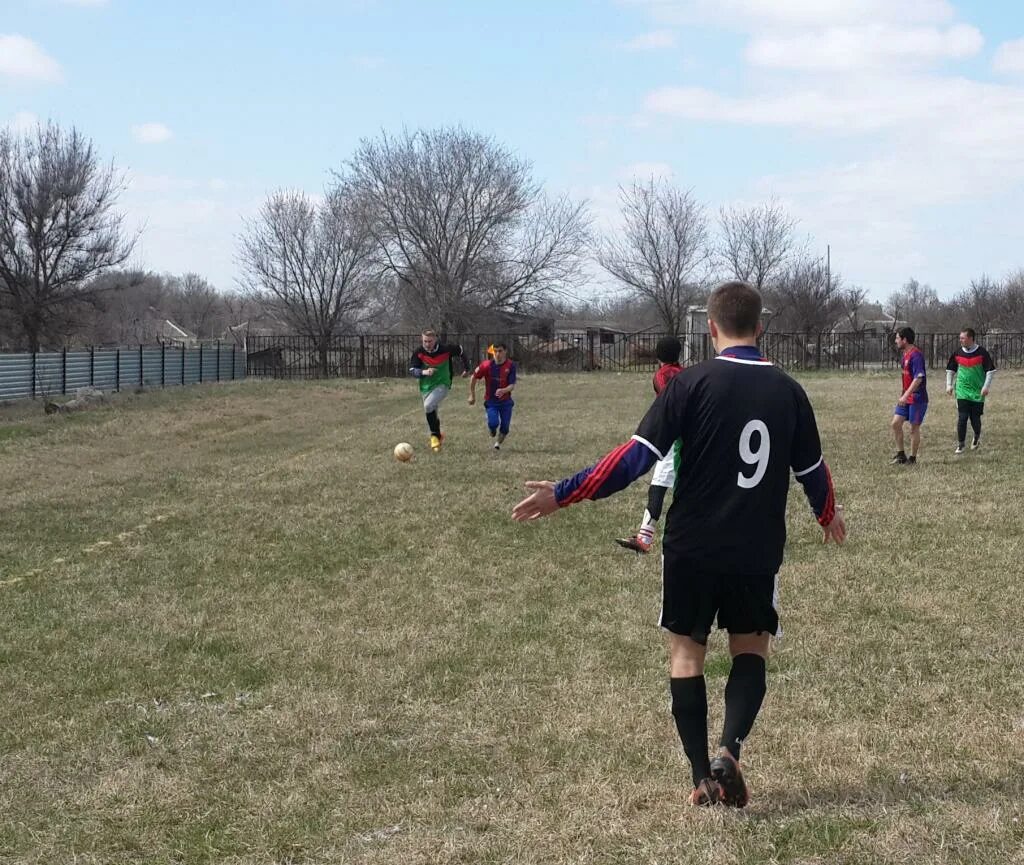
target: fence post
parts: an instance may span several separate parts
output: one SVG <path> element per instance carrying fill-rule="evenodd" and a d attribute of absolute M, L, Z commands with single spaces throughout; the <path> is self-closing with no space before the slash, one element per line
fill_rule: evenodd
<path fill-rule="evenodd" d="M 66 378 L 67 380 L 66 357 L 67 351 L 66 347 L 63 347 L 62 352 L 62 395 L 66 395 L 67 391 L 66 387 L 67 383 Z"/>
<path fill-rule="evenodd" d="M 199 377 L 198 382 L 203 384 L 203 345 L 204 344 L 200 343 L 199 348 Z"/>
<path fill-rule="evenodd" d="M 115 359 L 115 390 L 119 392 L 120 388 L 120 349 L 119 346 L 116 350 Z"/>
<path fill-rule="evenodd" d="M 185 346 L 183 343 L 181 346 L 181 385 L 184 386 L 186 382 L 185 381 Z"/>
<path fill-rule="evenodd" d="M 821 365 L 821 354 L 822 356 L 821 341 L 823 334 L 818 333 L 816 341 L 816 348 L 815 369 L 820 371 Z"/>
<path fill-rule="evenodd" d="M 95 347 L 90 345 L 90 356 L 89 379 L 89 385 L 91 388 L 94 387 L 94 357 Z"/>
<path fill-rule="evenodd" d="M 231 364 L 231 379 L 235 381 L 236 375 L 236 351 L 237 345 L 233 343 L 232 347 Z"/>
<path fill-rule="evenodd" d="M 365 336 L 361 334 L 359 338 L 360 349 L 359 362 L 359 372 L 356 374 L 360 377 L 365 377 L 366 373 L 365 352 Z"/>
<path fill-rule="evenodd" d="M 216 353 L 216 381 L 219 382 L 220 380 L 220 341 L 219 338 L 217 342 Z"/>
<path fill-rule="evenodd" d="M 144 387 L 144 359 L 143 344 L 140 343 L 139 348 L 139 362 L 140 366 L 139 381 L 139 386 L 140 388 Z"/>
<path fill-rule="evenodd" d="M 37 361 L 36 359 L 37 353 L 33 351 L 31 360 L 30 385 L 31 398 L 35 400 L 36 394 L 36 389 L 35 385 L 36 381 L 36 373 Z"/>
<path fill-rule="evenodd" d="M 161 343 L 161 388 L 166 387 L 166 378 L 165 374 L 166 368 L 166 343 Z"/>

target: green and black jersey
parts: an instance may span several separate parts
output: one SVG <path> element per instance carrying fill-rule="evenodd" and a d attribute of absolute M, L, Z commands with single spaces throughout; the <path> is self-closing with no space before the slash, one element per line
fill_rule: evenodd
<path fill-rule="evenodd" d="M 461 345 L 438 343 L 431 353 L 421 347 L 413 353 L 410 362 L 410 372 L 419 376 L 419 386 L 421 394 L 425 395 L 437 387 L 443 385 L 450 388 L 453 380 L 453 361 L 455 357 L 462 358 L 464 368 L 468 371 L 468 365 Z M 421 371 L 431 367 L 435 372 L 430 376 L 421 376 L 417 370 Z"/>
<path fill-rule="evenodd" d="M 951 356 L 945 369 L 955 375 L 955 399 L 976 402 L 984 402 L 982 391 L 987 375 L 996 369 L 991 357 L 985 348 L 976 344 L 970 351 L 961 346 Z"/>

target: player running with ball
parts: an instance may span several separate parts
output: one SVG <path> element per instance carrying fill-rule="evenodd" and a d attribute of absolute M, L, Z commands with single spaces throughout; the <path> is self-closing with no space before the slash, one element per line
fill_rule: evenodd
<path fill-rule="evenodd" d="M 419 387 L 430 435 L 430 448 L 435 453 L 439 453 L 444 439 L 440 426 L 439 407 L 450 391 L 453 378 L 453 357 L 461 357 L 463 368 L 462 377 L 469 375 L 469 364 L 461 345 L 440 343 L 434 330 L 424 330 L 421 335 L 421 347 L 411 354 L 409 373 L 419 380 Z"/>
<path fill-rule="evenodd" d="M 778 632 L 777 575 L 783 559 L 790 471 L 801 481 L 826 541 L 844 542 L 846 529 L 823 456 L 813 410 L 802 387 L 761 355 L 755 343 L 761 329 L 762 296 L 744 282 L 727 282 L 713 290 L 708 305 L 709 330 L 719 356 L 678 373 L 655 400 L 632 437 L 592 466 L 562 481 L 527 481 L 531 494 L 512 509 L 515 521 L 534 520 L 581 501 L 609 496 L 641 477 L 681 439 L 679 485 L 667 516 L 663 547 L 663 597 L 660 624 L 669 634 L 671 710 L 692 771 L 691 804 L 745 807 L 750 796 L 739 765 L 741 745 L 751 731 L 766 692 L 766 661 L 771 636 Z M 718 627 L 727 630 L 732 665 L 725 691 L 724 725 L 717 754 L 711 759 L 708 750 L 708 708 L 704 669 L 707 639 L 717 618 Z"/>

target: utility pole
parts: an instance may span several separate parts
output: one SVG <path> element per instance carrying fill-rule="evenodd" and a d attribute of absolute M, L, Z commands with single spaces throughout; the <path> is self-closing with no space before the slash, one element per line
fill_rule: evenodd
<path fill-rule="evenodd" d="M 827 287 L 830 291 L 831 287 L 830 272 L 830 245 L 827 245 L 826 266 L 826 273 Z"/>

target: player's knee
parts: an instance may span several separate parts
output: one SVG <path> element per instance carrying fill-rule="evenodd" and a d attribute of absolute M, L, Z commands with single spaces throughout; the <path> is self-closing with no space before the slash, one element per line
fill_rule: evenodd
<path fill-rule="evenodd" d="M 767 659 L 771 635 L 766 632 L 761 633 L 729 634 L 729 650 L 732 657 L 744 654 L 754 654 Z"/>

